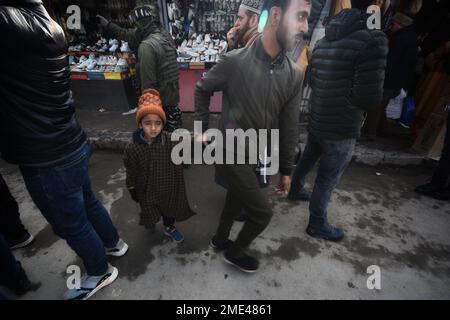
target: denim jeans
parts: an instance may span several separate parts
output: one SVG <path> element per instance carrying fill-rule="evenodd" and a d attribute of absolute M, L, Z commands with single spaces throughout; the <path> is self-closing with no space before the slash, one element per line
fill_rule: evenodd
<path fill-rule="evenodd" d="M 104 274 L 108 269 L 105 247 L 110 248 L 115 247 L 119 239 L 117 231 L 113 224 L 107 211 L 95 196 L 92 190 L 88 171 L 89 161 L 92 151 L 90 142 L 88 140 L 81 149 L 62 163 L 48 167 L 20 167 L 27 188 L 33 200 L 58 236 L 66 240 L 68 244 L 82 259 L 88 275 L 95 276 Z"/>
<path fill-rule="evenodd" d="M 19 262 L 15 258 L 11 252 L 9 245 L 4 236 L 1 232 L 0 235 L 0 285 L 10 286 L 14 286 L 14 285 L 18 278 L 18 276 L 21 270 L 21 266 Z"/>
<path fill-rule="evenodd" d="M 20 217 L 18 204 L 11 194 L 7 185 L 2 176 L 0 174 L 0 231 L 9 242 L 19 239 L 24 236 L 27 232 L 21 221 Z"/>
<path fill-rule="evenodd" d="M 289 193 L 295 194 L 301 191 L 304 187 L 306 175 L 309 173 L 319 159 L 319 166 L 315 183 L 309 205 L 310 213 L 310 223 L 318 227 L 327 223 L 327 208 L 332 192 L 338 183 L 344 171 L 351 160 L 355 143 L 355 139 L 335 140 L 320 140 L 309 134 L 307 143 L 304 152 L 293 173 L 291 188 Z"/>

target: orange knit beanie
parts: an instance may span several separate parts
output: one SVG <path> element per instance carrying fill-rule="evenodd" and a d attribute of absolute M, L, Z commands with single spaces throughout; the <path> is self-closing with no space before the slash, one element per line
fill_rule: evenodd
<path fill-rule="evenodd" d="M 151 114 L 158 115 L 162 120 L 165 125 L 166 121 L 166 116 L 164 111 L 162 107 L 160 96 L 158 91 L 154 89 L 145 89 L 139 99 L 138 106 L 138 110 L 136 116 L 136 120 L 139 125 L 141 121 L 146 115 Z"/>

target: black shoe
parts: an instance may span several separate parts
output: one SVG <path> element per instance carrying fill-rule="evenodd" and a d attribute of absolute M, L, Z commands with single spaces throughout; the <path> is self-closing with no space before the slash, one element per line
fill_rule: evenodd
<path fill-rule="evenodd" d="M 434 199 L 446 201 L 450 200 L 450 190 L 440 190 L 430 195 L 434 198 Z"/>
<path fill-rule="evenodd" d="M 217 251 L 222 251 L 227 250 L 231 247 L 234 242 L 232 240 L 228 239 L 224 242 L 222 243 L 217 242 L 214 237 L 213 237 L 210 242 L 210 247 Z"/>
<path fill-rule="evenodd" d="M 10 247 L 11 251 L 12 250 L 25 247 L 29 245 L 34 241 L 34 237 L 29 233 L 26 231 L 23 235 L 23 236 L 17 239 L 8 240 Z"/>
<path fill-rule="evenodd" d="M 32 285 L 22 267 L 20 267 L 20 271 L 17 277 L 17 279 L 13 285 L 8 286 L 8 288 L 16 294 L 16 295 L 21 296 L 25 294 L 32 289 Z"/>
<path fill-rule="evenodd" d="M 312 237 L 318 238 L 330 241 L 337 242 L 341 241 L 344 237 L 344 231 L 339 228 L 333 227 L 327 223 L 323 226 L 317 227 L 315 228 L 310 225 L 309 224 L 306 230 L 306 233 Z"/>
<path fill-rule="evenodd" d="M 259 267 L 259 263 L 257 259 L 245 254 L 237 258 L 230 257 L 227 250 L 224 253 L 224 261 L 239 268 L 242 272 L 252 273 L 257 271 Z"/>
<path fill-rule="evenodd" d="M 290 201 L 310 201 L 312 194 L 312 193 L 307 191 L 303 189 L 299 192 L 295 194 L 291 193 L 288 194 L 287 199 Z"/>
<path fill-rule="evenodd" d="M 420 194 L 429 196 L 440 190 L 441 188 L 430 183 L 426 183 L 428 184 L 421 185 L 415 188 L 415 192 Z"/>
<path fill-rule="evenodd" d="M 247 219 L 247 215 L 244 213 L 242 213 L 238 215 L 235 219 L 235 221 L 241 222 L 245 222 Z"/>

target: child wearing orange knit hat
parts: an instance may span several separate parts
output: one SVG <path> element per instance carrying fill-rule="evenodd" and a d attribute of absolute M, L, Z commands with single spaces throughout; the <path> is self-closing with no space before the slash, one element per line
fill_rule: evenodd
<path fill-rule="evenodd" d="M 175 226 L 175 222 L 183 221 L 195 214 L 191 209 L 187 200 L 182 166 L 174 164 L 171 159 L 171 152 L 176 143 L 171 140 L 171 134 L 163 130 L 166 121 L 166 117 L 158 91 L 153 89 L 146 89 L 139 100 L 136 120 L 139 128 L 133 134 L 133 141 L 125 148 L 124 163 L 126 171 L 126 184 L 132 199 L 139 203 L 141 211 L 140 218 L 140 224 L 154 231 L 157 222 L 162 218 L 164 226 L 164 233 L 176 242 L 182 242 L 185 238 Z"/>

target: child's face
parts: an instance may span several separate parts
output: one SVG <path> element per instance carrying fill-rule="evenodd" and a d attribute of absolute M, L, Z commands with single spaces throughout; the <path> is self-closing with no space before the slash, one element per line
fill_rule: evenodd
<path fill-rule="evenodd" d="M 139 126 L 144 132 L 147 139 L 153 139 L 157 137 L 161 132 L 163 128 L 163 122 L 161 118 L 159 116 L 151 114 L 147 114 L 142 120 Z"/>

